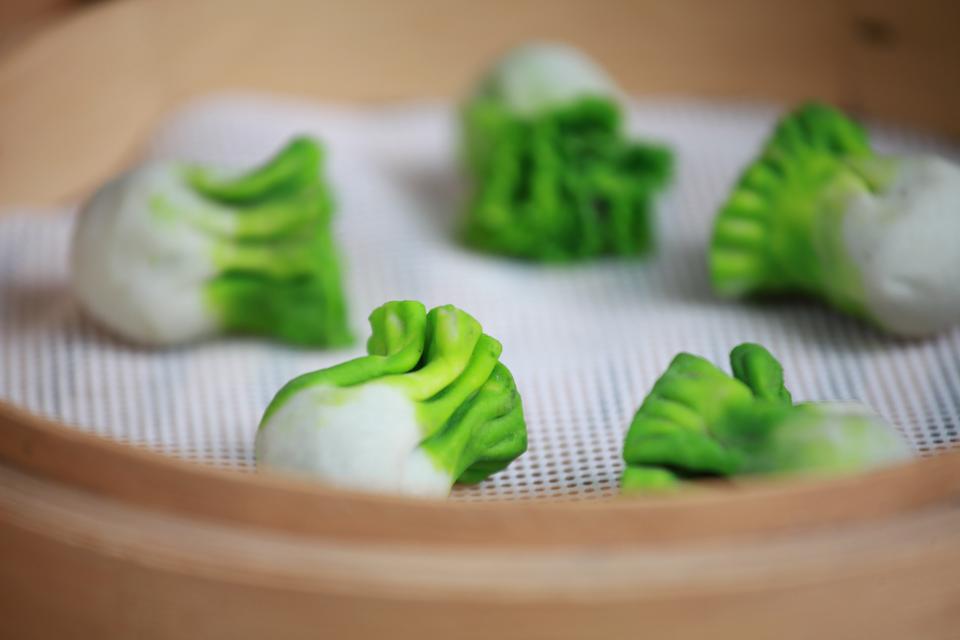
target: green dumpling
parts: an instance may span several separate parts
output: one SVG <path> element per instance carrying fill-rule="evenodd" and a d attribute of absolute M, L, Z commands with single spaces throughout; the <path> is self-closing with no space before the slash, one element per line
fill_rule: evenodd
<path fill-rule="evenodd" d="M 647 252 L 652 245 L 654 196 L 665 186 L 671 174 L 672 154 L 664 147 L 627 140 L 622 129 L 622 114 L 615 87 L 603 71 L 576 50 L 558 45 L 527 45 L 508 54 L 491 71 L 462 110 L 465 164 L 473 185 L 463 232 L 466 244 L 484 251 L 541 261 L 571 261 L 606 254 L 635 255 Z"/>
<path fill-rule="evenodd" d="M 715 291 L 724 296 L 795 293 L 819 297 L 842 311 L 867 319 L 887 331 L 904 335 L 927 335 L 960 322 L 960 259 L 956 246 L 960 233 L 960 167 L 934 156 L 899 156 L 875 154 L 862 127 L 834 108 L 813 102 L 799 107 L 782 117 L 758 157 L 745 170 L 716 218 L 709 256 L 711 277 Z"/>
<path fill-rule="evenodd" d="M 623 454 L 626 466 L 620 485 L 624 492 L 656 491 L 676 486 L 687 478 L 759 473 L 834 473 L 854 471 L 898 461 L 911 456 L 910 450 L 896 430 L 867 407 L 854 403 L 794 403 L 784 383 L 782 366 L 764 347 L 745 342 L 731 351 L 732 377 L 701 357 L 680 353 L 658 380 L 635 415 L 625 439 Z"/>
<path fill-rule="evenodd" d="M 429 314 L 419 301 L 389 302 L 370 314 L 372 331 L 366 356 L 296 378 L 281 389 L 266 410 L 257 435 L 256 452 L 258 466 L 310 475 L 336 486 L 370 491 L 434 497 L 446 496 L 455 482 L 476 483 L 506 467 L 526 449 L 526 430 L 520 397 L 510 372 L 499 361 L 501 344 L 483 332 L 479 323 L 468 314 L 449 305 L 432 309 Z"/>
<path fill-rule="evenodd" d="M 87 311 L 103 324 L 132 341 L 158 345 L 177 344 L 221 333 L 257 334 L 292 343 L 314 346 L 339 346 L 350 342 L 339 257 L 331 233 L 332 199 L 321 173 L 323 156 L 319 143 L 305 137 L 293 140 L 265 165 L 247 172 L 230 172 L 182 162 L 150 162 L 104 185 L 81 210 L 73 242 L 74 291 Z"/>

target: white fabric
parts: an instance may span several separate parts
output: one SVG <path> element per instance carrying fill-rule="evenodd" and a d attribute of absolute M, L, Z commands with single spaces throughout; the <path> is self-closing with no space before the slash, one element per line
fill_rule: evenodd
<path fill-rule="evenodd" d="M 522 395 L 529 429 L 530 450 L 507 470 L 477 487 L 456 489 L 458 499 L 523 498 L 546 494 L 585 498 L 615 494 L 623 435 L 638 404 L 673 356 L 683 349 L 724 365 L 730 349 L 742 340 L 760 341 L 783 361 L 788 383 L 798 400 L 861 400 L 898 425 L 923 454 L 960 442 L 960 329 L 926 341 L 896 341 L 818 304 L 795 300 L 763 305 L 722 302 L 712 297 L 706 276 L 705 250 L 713 215 L 744 163 L 752 157 L 780 110 L 767 106 L 663 100 L 638 102 L 631 111 L 631 129 L 673 145 L 678 158 L 677 180 L 660 207 L 658 252 L 645 260 L 608 260 L 573 266 L 539 266 L 466 252 L 451 239 L 461 205 L 456 160 L 454 111 L 447 105 L 428 104 L 358 109 L 331 108 L 235 94 L 199 102 L 172 116 L 148 147 L 148 156 L 213 161 L 237 166 L 262 160 L 295 133 L 312 133 L 326 141 L 330 157 L 329 175 L 337 193 L 337 234 L 347 262 L 347 287 L 357 343 L 353 349 L 324 352 L 300 350 L 255 339 L 225 339 L 164 351 L 151 351 L 117 342 L 79 314 L 67 287 L 67 249 L 73 214 L 0 216 L 0 397 L 90 431 L 200 462 L 244 470 L 252 469 L 255 427 L 274 391 L 293 376 L 359 354 L 368 332 L 364 317 L 376 306 L 389 299 L 419 299 L 429 306 L 452 302 L 478 317 L 485 330 L 504 344 L 502 360 L 513 371 Z M 874 133 L 882 149 L 946 154 L 956 160 L 958 152 L 923 136 L 886 129 Z"/>

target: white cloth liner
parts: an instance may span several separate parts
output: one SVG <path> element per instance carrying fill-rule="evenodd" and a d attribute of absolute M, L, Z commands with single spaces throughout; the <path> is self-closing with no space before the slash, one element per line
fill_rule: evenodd
<path fill-rule="evenodd" d="M 261 95 L 219 95 L 186 106 L 161 127 L 147 149 L 148 156 L 198 160 L 241 166 L 263 160 L 293 134 L 308 133 L 323 139 L 329 151 L 329 176 L 337 195 L 337 233 L 347 265 L 347 288 L 357 343 L 353 349 L 326 352 L 299 350 L 256 339 L 228 338 L 162 352 L 131 347 L 101 332 L 80 314 L 68 291 L 67 260 L 72 211 L 40 215 L 13 212 L 0 218 L 0 398 L 97 434 L 216 466 L 251 471 L 254 431 L 267 401 L 290 377 L 358 355 L 369 332 L 364 318 L 376 306 L 390 299 L 419 299 L 429 306 L 452 303 L 472 313 L 504 346 L 502 361 L 512 369 L 523 397 L 529 432 L 530 450 L 506 471 L 477 486 L 456 489 L 455 499 L 520 499 L 543 495 L 591 498 L 615 494 L 623 435 L 637 406 L 673 356 L 683 349 L 727 366 L 727 353 L 744 340 L 761 342 L 783 361 L 788 383 L 797 399 L 859 399 L 899 425 L 919 452 L 926 453 L 960 443 L 960 329 L 923 342 L 892 339 L 816 303 L 797 300 L 760 305 L 722 302 L 712 297 L 705 274 L 705 249 L 714 212 L 743 166 L 754 155 L 780 110 L 771 106 L 664 99 L 633 102 L 629 126 L 635 134 L 669 143 L 677 153 L 675 185 L 660 202 L 657 253 L 644 260 L 607 260 L 569 266 L 525 264 L 466 251 L 451 238 L 463 198 L 456 164 L 456 118 L 450 104 L 418 104 L 371 108 L 330 108 Z M 959 160 L 958 150 L 916 133 L 874 126 L 874 141 L 883 150 L 935 152 Z"/>

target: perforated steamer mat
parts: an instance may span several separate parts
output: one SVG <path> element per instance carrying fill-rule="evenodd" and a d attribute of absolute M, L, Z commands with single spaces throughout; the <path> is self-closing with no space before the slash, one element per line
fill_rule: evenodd
<path fill-rule="evenodd" d="M 505 471 L 477 486 L 456 488 L 453 499 L 598 498 L 616 494 L 623 435 L 637 406 L 675 354 L 686 349 L 725 366 L 729 349 L 745 339 L 765 344 L 783 361 L 788 384 L 798 399 L 860 399 L 898 425 L 922 455 L 960 443 L 960 329 L 926 341 L 897 341 L 817 304 L 798 301 L 751 305 L 719 301 L 710 294 L 704 257 L 713 215 L 742 167 L 755 153 L 781 109 L 765 106 L 665 100 L 636 102 L 630 110 L 630 129 L 636 134 L 672 145 L 679 161 L 674 185 L 659 205 L 657 254 L 641 260 L 609 260 L 566 267 L 525 264 L 469 252 L 451 240 L 463 196 L 457 175 L 455 114 L 449 105 L 425 104 L 369 109 L 337 109 L 248 95 L 229 95 L 196 102 L 170 118 L 147 147 L 148 156 L 199 160 L 238 166 L 260 162 L 292 135 L 305 132 L 322 138 L 329 151 L 328 174 L 337 194 L 337 233 L 347 266 L 347 287 L 357 342 L 353 349 L 323 352 L 294 349 L 255 339 L 225 339 L 164 351 L 134 348 L 103 333 L 80 313 L 69 292 L 67 262 L 73 211 L 41 216 L 14 211 L 0 217 L 0 398 L 86 431 L 204 464 L 252 472 L 253 444 L 258 418 L 277 389 L 292 377 L 360 354 L 368 331 L 366 316 L 375 307 L 390 299 L 419 299 L 429 307 L 450 302 L 472 313 L 504 347 L 502 360 L 513 371 L 523 398 L 529 433 L 529 451 Z M 958 160 L 959 150 L 912 132 L 873 128 L 874 143 L 883 151 L 933 151 Z"/>

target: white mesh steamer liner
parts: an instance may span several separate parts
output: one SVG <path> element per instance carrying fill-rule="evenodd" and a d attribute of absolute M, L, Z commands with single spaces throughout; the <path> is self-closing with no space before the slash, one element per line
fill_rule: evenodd
<path fill-rule="evenodd" d="M 456 499 L 523 498 L 549 494 L 583 498 L 615 494 L 623 435 L 635 409 L 673 356 L 684 349 L 725 365 L 729 349 L 745 339 L 765 344 L 783 362 L 789 386 L 798 399 L 860 399 L 901 427 L 919 452 L 926 453 L 960 443 L 960 329 L 923 342 L 892 339 L 817 304 L 801 301 L 756 305 L 722 302 L 711 296 L 706 276 L 705 251 L 713 215 L 744 164 L 753 156 L 779 113 L 777 108 L 664 100 L 637 102 L 630 111 L 633 132 L 669 143 L 677 153 L 677 177 L 658 210 L 659 241 L 655 255 L 643 260 L 608 260 L 565 267 L 525 264 L 469 252 L 450 239 L 462 196 L 457 178 L 455 117 L 450 105 L 413 105 L 387 108 L 337 109 L 235 94 L 197 102 L 167 121 L 149 146 L 147 154 L 241 165 L 257 163 L 298 132 L 320 136 L 329 150 L 329 175 L 337 195 L 337 233 L 347 264 L 347 290 L 358 343 L 353 349 L 327 352 L 294 349 L 255 339 L 226 339 L 161 352 L 134 348 L 101 332 L 80 314 L 67 289 L 67 254 L 73 213 L 0 216 L 0 397 L 78 428 L 207 464 L 250 471 L 257 419 L 277 388 L 294 376 L 359 354 L 368 331 L 365 319 L 371 309 L 390 299 L 419 299 L 429 306 L 452 302 L 474 315 L 504 346 L 502 361 L 512 369 L 523 397 L 529 432 L 529 451 L 506 471 L 477 486 L 455 489 Z M 932 151 L 957 159 L 958 151 L 916 134 L 875 129 L 874 142 L 883 150 Z"/>

